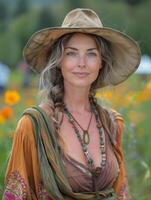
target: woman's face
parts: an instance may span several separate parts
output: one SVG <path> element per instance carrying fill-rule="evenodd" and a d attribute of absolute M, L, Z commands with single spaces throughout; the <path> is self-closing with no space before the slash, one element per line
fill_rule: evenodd
<path fill-rule="evenodd" d="M 64 49 L 63 57 L 60 64 L 62 73 L 64 80 L 64 84 L 65 88 L 69 86 L 80 87 L 84 87 L 89 89 L 91 85 L 96 79 L 98 75 L 99 71 L 101 67 L 101 54 L 94 39 L 90 36 L 85 34 L 77 33 L 76 32 L 69 40 L 65 46 L 65 51 Z"/>

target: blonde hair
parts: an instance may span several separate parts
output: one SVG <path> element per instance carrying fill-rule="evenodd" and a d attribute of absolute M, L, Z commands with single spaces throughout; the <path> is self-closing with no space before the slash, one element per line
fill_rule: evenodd
<path fill-rule="evenodd" d="M 40 78 L 40 91 L 42 98 L 43 96 L 42 103 L 47 103 L 51 109 L 50 108 L 51 116 L 51 120 L 52 120 L 57 131 L 56 132 L 59 146 L 63 151 L 64 154 L 66 154 L 66 146 L 64 140 L 60 134 L 59 133 L 59 129 L 62 122 L 63 120 L 63 111 L 62 113 L 61 111 L 62 115 L 60 122 L 59 123 L 58 117 L 59 113 L 63 107 L 64 86 L 62 73 L 61 72 L 60 64 L 64 51 L 64 49 L 66 45 L 69 40 L 75 33 L 71 33 L 63 36 L 54 43 L 51 48 L 49 52 L 50 57 L 46 66 L 42 72 Z M 93 37 L 96 42 L 97 45 L 100 52 L 100 55 L 102 59 L 102 67 L 96 80 L 92 83 L 90 91 L 90 95 L 93 100 L 95 94 L 95 90 L 100 84 L 100 79 L 103 84 L 104 80 L 110 84 L 110 79 L 106 80 L 107 75 L 110 70 L 112 70 L 112 66 L 113 60 L 111 50 L 110 43 L 108 42 L 104 39 L 98 36 L 87 34 Z"/>

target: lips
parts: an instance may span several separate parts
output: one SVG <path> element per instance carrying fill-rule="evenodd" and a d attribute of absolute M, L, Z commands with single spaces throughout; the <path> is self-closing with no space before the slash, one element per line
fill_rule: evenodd
<path fill-rule="evenodd" d="M 85 72 L 74 72 L 72 73 L 78 77 L 83 78 L 89 75 L 89 73 Z"/>

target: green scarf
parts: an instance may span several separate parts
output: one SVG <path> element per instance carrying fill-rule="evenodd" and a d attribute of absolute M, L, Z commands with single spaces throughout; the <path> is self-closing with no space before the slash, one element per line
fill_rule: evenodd
<path fill-rule="evenodd" d="M 113 193 L 113 189 L 108 189 L 103 191 L 88 193 L 90 194 L 78 193 L 74 193 L 71 188 L 69 184 L 68 180 L 66 176 L 64 166 L 61 158 L 60 149 L 58 145 L 56 136 L 54 128 L 52 128 L 50 121 L 47 116 L 47 115 L 39 106 L 35 107 L 29 108 L 24 111 L 23 115 L 29 115 L 31 118 L 34 129 L 34 131 L 36 142 L 39 162 L 41 175 L 43 184 L 51 198 L 54 200 L 58 199 L 60 200 L 64 200 L 66 196 L 67 197 L 70 197 L 76 200 L 95 200 L 99 199 L 114 200 Z M 106 197 L 110 195 L 111 193 L 111 197 Z"/>

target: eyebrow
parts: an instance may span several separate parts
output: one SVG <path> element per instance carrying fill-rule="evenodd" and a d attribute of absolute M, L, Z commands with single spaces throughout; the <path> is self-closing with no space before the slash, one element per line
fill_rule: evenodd
<path fill-rule="evenodd" d="M 71 49 L 77 51 L 78 51 L 78 49 L 73 47 L 66 47 L 65 50 L 67 49 Z M 91 49 L 87 49 L 87 51 L 99 50 L 96 48 L 89 48 Z"/>

